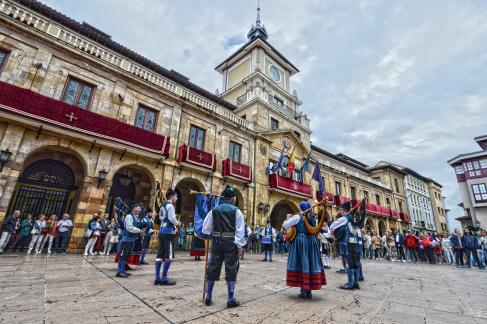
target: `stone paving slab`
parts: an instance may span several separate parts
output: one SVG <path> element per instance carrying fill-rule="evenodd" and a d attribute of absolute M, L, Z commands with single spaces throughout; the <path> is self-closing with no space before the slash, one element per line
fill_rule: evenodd
<path fill-rule="evenodd" d="M 345 275 L 335 273 L 334 269 L 327 272 L 327 287 L 314 293 L 312 301 L 305 301 L 297 297 L 298 289 L 287 287 L 285 281 L 286 257 L 282 255 L 275 256 L 273 264 L 261 262 L 262 255 L 246 254 L 246 259 L 241 262 L 236 294 L 242 305 L 235 309 L 226 309 L 226 286 L 224 281 L 216 282 L 214 294 L 214 304 L 208 307 L 201 303 L 204 262 L 195 261 L 185 253 L 178 253 L 169 273 L 179 283 L 173 287 L 153 286 L 153 268 L 154 254 L 147 257 L 151 265 L 136 267 L 129 279 L 115 278 L 116 267 L 112 256 L 84 257 L 80 255 L 38 255 L 8 254 L 0 256 L 0 323 L 275 323 L 480 323 L 487 323 L 487 308 L 485 301 L 487 286 L 487 271 L 475 269 L 459 269 L 445 265 L 432 265 L 401 263 L 390 263 L 382 261 L 364 261 L 364 272 L 366 279 L 360 290 L 344 291 L 337 287 L 347 279 Z"/>

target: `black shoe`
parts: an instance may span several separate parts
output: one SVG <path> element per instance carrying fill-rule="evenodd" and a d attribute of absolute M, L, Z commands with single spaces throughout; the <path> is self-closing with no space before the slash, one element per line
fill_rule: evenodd
<path fill-rule="evenodd" d="M 147 265 L 150 263 L 143 261 L 138 263 L 140 264 L 138 265 Z"/>
<path fill-rule="evenodd" d="M 156 280 L 158 279 L 154 280 L 154 285 L 161 285 L 161 280 Z"/>
<path fill-rule="evenodd" d="M 227 301 L 227 308 L 232 308 L 237 307 L 241 304 L 236 300 L 234 299 L 230 301 Z"/>
<path fill-rule="evenodd" d="M 267 260 L 268 259 L 264 259 L 263 261 L 262 259 L 262 262 L 266 262 Z"/>
<path fill-rule="evenodd" d="M 171 279 L 167 278 L 168 279 L 162 280 L 160 281 L 160 285 L 161 285 L 169 286 L 176 285 L 176 281 L 175 281 Z"/>
<path fill-rule="evenodd" d="M 307 290 L 307 297 L 308 299 L 312 299 L 312 293 L 310 289 L 308 292 Z"/>
<path fill-rule="evenodd" d="M 130 276 L 131 276 L 131 274 L 126 272 L 124 272 L 125 275 Z"/>
<path fill-rule="evenodd" d="M 331 266 L 326 266 L 323 268 L 327 269 L 331 269 Z"/>
<path fill-rule="evenodd" d="M 122 272 L 121 273 L 117 273 L 116 276 L 117 277 L 123 278 L 127 278 L 128 276 L 126 273 Z"/>
<path fill-rule="evenodd" d="M 205 299 L 205 304 L 206 306 L 210 306 L 212 303 L 211 299 Z"/>
<path fill-rule="evenodd" d="M 359 278 L 358 281 L 363 282 L 364 280 L 364 278 Z"/>
<path fill-rule="evenodd" d="M 125 271 L 129 271 L 134 269 L 132 268 L 127 265 L 125 265 Z"/>
<path fill-rule="evenodd" d="M 354 289 L 356 289 L 360 290 L 360 287 L 358 283 L 355 283 L 353 286 Z"/>
<path fill-rule="evenodd" d="M 347 283 L 338 287 L 341 289 L 350 290 L 354 290 L 354 288 L 355 290 L 354 285 L 350 285 Z"/>
<path fill-rule="evenodd" d="M 273 262 L 271 258 L 269 261 L 269 262 Z"/>
<path fill-rule="evenodd" d="M 307 299 L 308 297 L 306 293 L 301 292 L 298 296 L 298 297 L 303 299 Z"/>
<path fill-rule="evenodd" d="M 341 270 L 337 270 L 336 273 L 342 273 L 342 274 L 346 273 L 345 269 L 339 269 Z"/>

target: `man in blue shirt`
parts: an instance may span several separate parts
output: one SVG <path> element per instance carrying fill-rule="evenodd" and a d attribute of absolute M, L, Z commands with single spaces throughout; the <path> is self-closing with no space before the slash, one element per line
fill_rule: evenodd
<path fill-rule="evenodd" d="M 176 219 L 175 207 L 177 200 L 177 193 L 170 187 L 166 192 L 166 200 L 160 209 L 159 214 L 160 228 L 158 236 L 159 244 L 155 265 L 155 278 L 154 285 L 175 285 L 177 282 L 167 277 L 168 271 L 171 264 L 171 260 L 173 257 L 173 249 L 172 244 L 174 236 L 176 232 L 176 226 L 180 226 L 180 222 Z M 162 276 L 160 275 L 162 263 L 163 267 Z"/>
<path fill-rule="evenodd" d="M 146 230 L 145 228 L 141 229 L 142 225 L 138 218 L 141 211 L 141 204 L 134 204 L 132 207 L 132 212 L 126 215 L 124 221 L 124 230 L 121 241 L 121 252 L 118 264 L 118 269 L 116 277 L 126 278 L 130 275 L 125 272 L 125 268 L 127 260 L 132 250 L 136 240 L 138 236 L 144 235 Z"/>
<path fill-rule="evenodd" d="M 145 217 L 144 217 L 143 221 L 145 225 L 145 229 L 146 229 L 144 236 L 141 243 L 141 254 L 139 264 L 142 265 L 147 265 L 148 263 L 144 260 L 148 249 L 150 248 L 150 244 L 151 240 L 154 230 L 153 213 L 151 208 L 147 208 Z"/>

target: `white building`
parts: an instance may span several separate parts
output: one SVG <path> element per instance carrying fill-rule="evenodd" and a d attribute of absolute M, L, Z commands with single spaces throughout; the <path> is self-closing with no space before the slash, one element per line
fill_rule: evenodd
<path fill-rule="evenodd" d="M 428 188 L 428 183 L 430 179 L 424 177 L 412 170 L 407 168 L 402 169 L 409 174 L 404 179 L 405 190 L 407 199 L 408 207 L 411 214 L 412 223 L 412 227 L 414 230 L 425 231 L 437 231 L 435 224 L 431 198 Z"/>

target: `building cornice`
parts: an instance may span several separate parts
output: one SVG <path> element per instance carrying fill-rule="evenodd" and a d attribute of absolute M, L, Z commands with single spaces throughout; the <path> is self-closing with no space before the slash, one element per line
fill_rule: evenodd
<path fill-rule="evenodd" d="M 90 58 L 117 70 L 138 78 L 193 104 L 221 118 L 229 120 L 241 127 L 253 130 L 254 124 L 230 112 L 237 107 L 195 85 L 175 71 L 171 72 L 116 43 L 110 40 L 112 44 L 151 66 L 156 66 L 156 70 L 147 67 L 126 56 L 74 31 L 26 6 L 10 0 L 0 0 L 0 12 L 6 21 L 14 25 L 41 34 L 49 39 L 60 42 L 79 52 L 90 55 Z M 44 10 L 51 10 L 53 14 L 65 19 L 70 19 L 38 2 L 29 2 Z M 70 23 L 81 25 L 71 19 Z M 215 98 L 215 102 L 207 97 Z M 204 92 L 205 96 L 199 94 Z M 159 72 L 164 72 L 165 76 Z M 19 1 L 23 3 L 27 1 Z"/>

